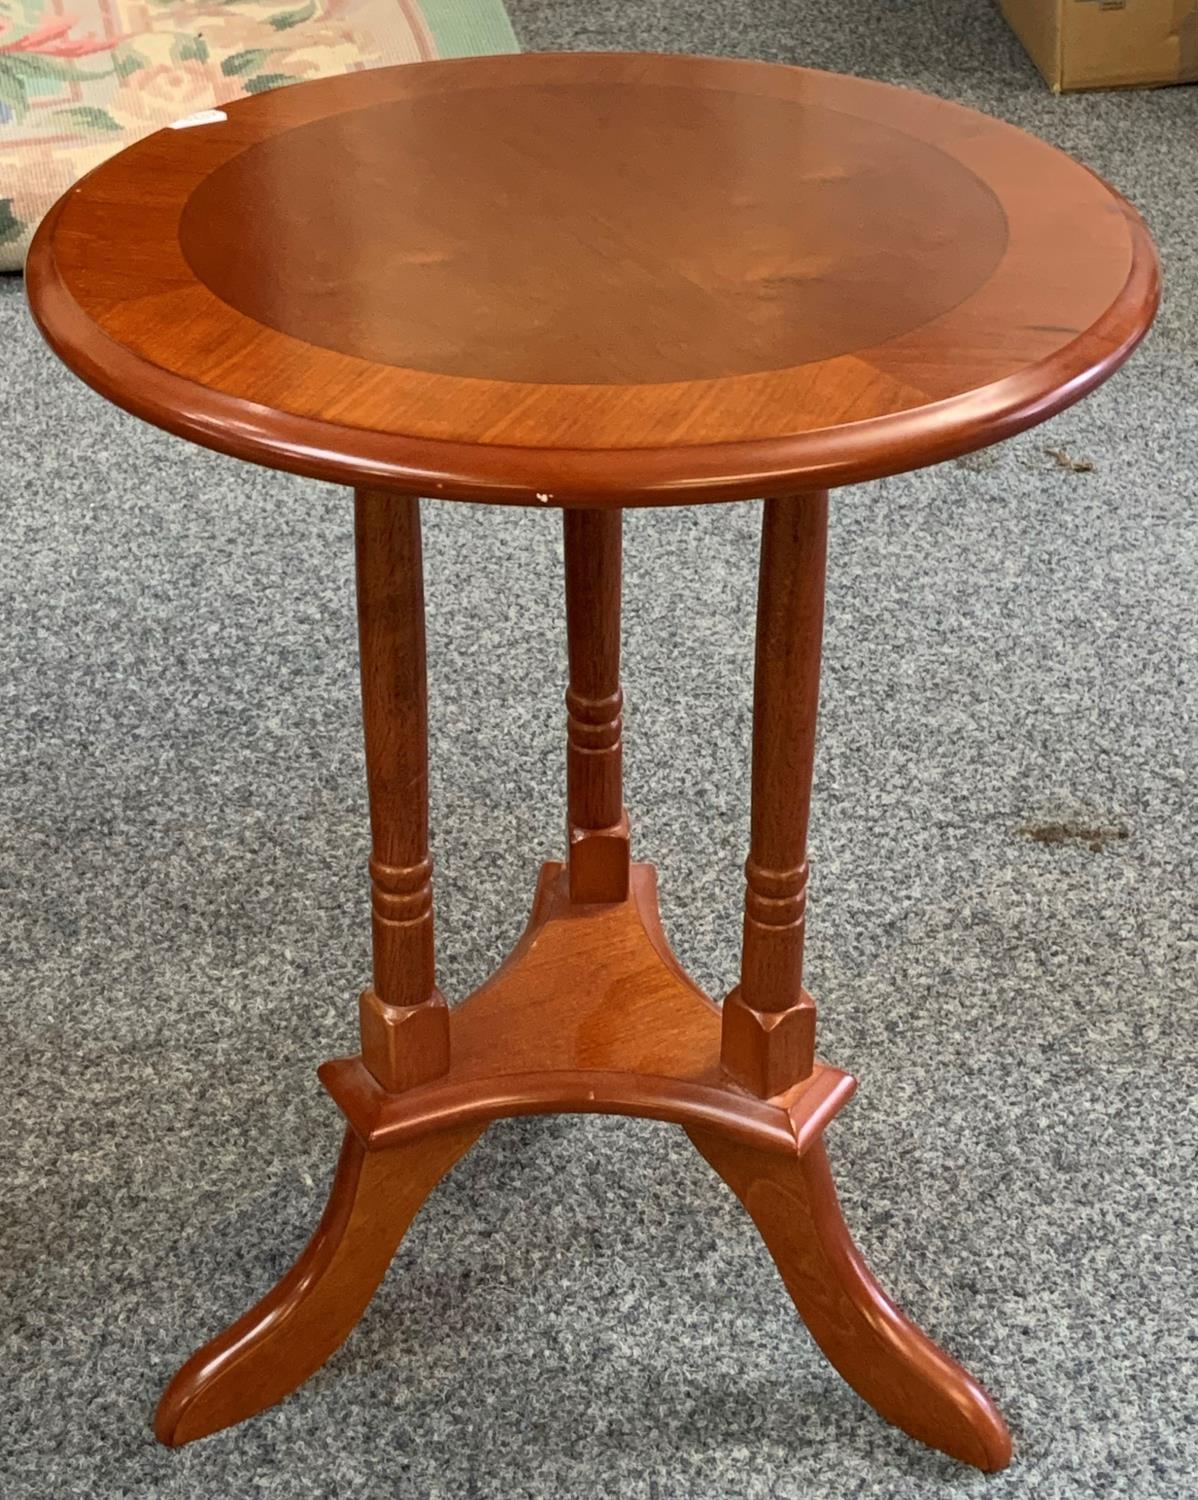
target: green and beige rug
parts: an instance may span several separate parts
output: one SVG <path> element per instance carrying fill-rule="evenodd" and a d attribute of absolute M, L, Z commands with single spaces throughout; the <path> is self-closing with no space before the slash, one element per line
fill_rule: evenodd
<path fill-rule="evenodd" d="M 515 51 L 518 44 L 500 0 L 167 0 L 0 0 L 0 270 L 19 270 L 35 227 L 52 203 L 83 174 L 126 145 L 172 121 L 241 96 L 311 78 L 430 58 Z"/>

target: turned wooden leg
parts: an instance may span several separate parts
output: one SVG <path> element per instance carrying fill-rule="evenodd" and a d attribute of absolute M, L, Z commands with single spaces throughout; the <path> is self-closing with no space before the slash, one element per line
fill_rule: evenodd
<path fill-rule="evenodd" d="M 814 1061 L 815 1007 L 802 988 L 807 876 L 806 848 L 818 705 L 826 558 L 827 492 L 765 501 L 762 527 L 756 649 L 751 792 L 752 807 L 740 983 L 724 1003 L 722 1061 L 725 1072 L 760 1098 L 780 1094 L 810 1075 Z"/>
<path fill-rule="evenodd" d="M 282 1400 L 319 1368 L 350 1334 L 380 1282 L 406 1230 L 429 1192 L 486 1128 L 482 1123 L 462 1126 L 382 1151 L 369 1152 L 352 1131 L 347 1132 L 328 1204 L 314 1236 L 290 1272 L 257 1305 L 189 1359 L 167 1387 L 156 1412 L 155 1433 L 162 1442 L 176 1447 L 238 1422 Z"/>
<path fill-rule="evenodd" d="M 363 712 L 372 840 L 373 984 L 359 1000 L 363 1062 L 384 1088 L 396 1092 L 444 1074 L 449 1066 L 449 1017 L 445 1000 L 435 986 L 431 870 L 428 842 L 427 707 L 424 601 L 419 505 L 417 498 L 359 489 L 355 498 L 356 556 Z"/>
<path fill-rule="evenodd" d="M 622 693 L 619 681 L 622 515 L 620 510 L 564 510 L 565 576 L 569 679 L 567 694 L 567 786 L 570 896 L 577 903 L 623 901 L 628 895 L 630 850 L 628 819 L 622 804 Z"/>
<path fill-rule="evenodd" d="M 815 1142 L 802 1157 L 789 1157 L 749 1147 L 708 1131 L 688 1129 L 693 1144 L 741 1200 L 757 1226 L 799 1312 L 818 1345 L 840 1374 L 881 1416 L 920 1441 L 984 1470 L 1002 1469 L 1011 1459 L 1009 1431 L 992 1400 L 970 1375 L 906 1318 L 872 1277 L 844 1223 L 822 1141 Z"/>

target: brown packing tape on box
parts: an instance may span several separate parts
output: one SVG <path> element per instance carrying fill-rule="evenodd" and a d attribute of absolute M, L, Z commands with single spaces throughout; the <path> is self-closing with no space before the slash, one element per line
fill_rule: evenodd
<path fill-rule="evenodd" d="M 1179 46 L 1179 82 L 1198 82 L 1198 5 L 1189 0 L 1175 0 L 1176 15 L 1175 28 Z"/>
<path fill-rule="evenodd" d="M 1001 0 L 1004 15 L 1052 87 L 1057 90 L 1158 85 L 1198 80 L 1198 0 Z"/>

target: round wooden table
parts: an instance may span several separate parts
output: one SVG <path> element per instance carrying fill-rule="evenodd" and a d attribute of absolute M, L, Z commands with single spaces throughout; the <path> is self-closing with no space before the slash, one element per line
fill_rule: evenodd
<path fill-rule="evenodd" d="M 1007 1463 L 1011 1442 L 1000 1414 L 976 1381 L 909 1322 L 870 1276 L 841 1219 L 821 1137 L 855 1080 L 814 1060 L 814 1003 L 802 987 L 807 829 L 818 695 L 828 488 L 959 456 L 1038 422 L 1084 395 L 1121 365 L 1149 326 L 1159 294 L 1155 250 L 1137 213 L 1102 181 L 1054 149 L 998 121 L 939 100 L 865 81 L 780 66 L 673 56 L 551 54 L 437 62 L 357 74 L 261 94 L 138 142 L 72 188 L 41 227 L 28 264 L 29 299 L 46 338 L 77 374 L 128 410 L 199 444 L 354 487 L 364 722 L 372 828 L 373 984 L 360 998 L 361 1053 L 320 1070 L 349 1124 L 328 1207 L 300 1262 L 257 1306 L 194 1355 L 172 1380 L 157 1413 L 158 1437 L 177 1445 L 241 1420 L 285 1396 L 320 1365 L 353 1329 L 425 1195 L 496 1117 L 567 1110 L 638 1114 L 676 1122 L 747 1207 L 816 1342 L 867 1402 L 914 1437 L 987 1470 Z M 452 1011 L 435 985 L 428 819 L 423 589 L 417 496 L 562 509 L 568 634 L 566 861 L 543 866 L 526 932 L 501 970 Z M 622 507 L 763 498 L 749 849 L 741 979 L 720 1009 L 686 975 L 661 933 L 652 866 L 631 861 L 621 786 L 620 587 Z"/>

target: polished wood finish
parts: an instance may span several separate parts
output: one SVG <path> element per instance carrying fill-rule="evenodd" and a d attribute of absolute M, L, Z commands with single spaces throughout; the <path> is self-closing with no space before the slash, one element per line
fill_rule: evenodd
<path fill-rule="evenodd" d="M 1124 361 L 1149 324 L 1158 295 L 1157 257 L 1139 216 L 1112 189 L 1060 152 L 995 119 L 908 90 L 796 68 L 684 56 L 553 54 L 439 61 L 328 79 L 235 101 L 214 125 L 152 134 L 101 166 L 64 197 L 37 234 L 27 269 L 34 310 L 49 341 L 83 378 L 142 417 L 241 457 L 351 484 L 518 504 L 611 507 L 751 497 L 827 487 L 940 461 L 1026 428 L 1083 395 Z"/>
<path fill-rule="evenodd" d="M 693 1144 L 740 1199 L 754 1221 L 804 1322 L 824 1354 L 849 1384 L 886 1419 L 916 1439 L 988 1472 L 1006 1467 L 1011 1455 L 1010 1433 L 992 1400 L 972 1377 L 905 1317 L 873 1278 L 844 1223 L 822 1141 L 817 1141 L 799 1158 L 771 1154 L 706 1130 L 688 1129 Z"/>
<path fill-rule="evenodd" d="M 427 709 L 425 623 L 419 500 L 359 490 L 354 501 L 362 698 L 372 839 L 371 873 L 374 984 L 359 999 L 363 1062 L 384 1088 L 397 1091 L 444 1073 L 449 1066 L 449 1019 L 445 1001 L 435 984 L 431 862 L 428 843 Z"/>
<path fill-rule="evenodd" d="M 361 1054 L 325 1064 L 320 1076 L 351 1124 L 327 1212 L 310 1246 L 273 1293 L 184 1365 L 162 1399 L 157 1434 L 180 1444 L 251 1415 L 291 1391 L 348 1335 L 424 1196 L 494 1118 L 523 1113 L 600 1110 L 676 1122 L 747 1206 L 820 1348 L 869 1403 L 913 1436 L 986 1470 L 1007 1462 L 1010 1437 L 988 1396 L 885 1298 L 852 1243 L 836 1203 L 821 1136 L 856 1084 L 814 1058 L 814 1005 L 803 988 L 808 826 L 818 693 L 829 487 L 935 462 L 998 440 L 1071 404 L 1120 366 L 1148 328 L 1158 297 L 1157 255 L 1135 210 L 1075 161 L 998 121 L 906 90 L 799 69 L 691 57 L 556 54 L 444 61 L 324 80 L 235 101 L 218 123 L 146 137 L 81 180 L 42 223 L 28 265 L 30 300 L 46 339 L 87 382 L 140 416 L 223 452 L 355 487 L 363 707 L 372 834 L 374 981 L 361 1000 Z M 435 985 L 428 796 L 423 589 L 416 494 L 564 509 L 567 640 L 567 861 L 544 866 L 527 929 L 505 965 L 452 1013 Z M 652 868 L 631 863 L 621 785 L 620 588 L 622 507 L 765 496 L 758 615 L 750 841 L 740 979 L 721 1012 L 685 974 L 661 933 Z"/>
<path fill-rule="evenodd" d="M 178 232 L 182 254 L 201 283 L 259 326 L 372 363 L 455 377 L 532 385 L 639 385 L 721 379 L 827 361 L 920 328 L 970 297 L 993 275 L 1004 253 L 1008 225 L 1001 204 L 975 172 L 916 137 L 788 95 L 736 87 L 741 70 L 723 69 L 735 88 L 699 87 L 684 107 L 672 96 L 673 76 L 712 70 L 674 61 L 606 69 L 561 65 L 523 63 L 501 70 L 519 84 L 481 81 L 477 66 L 451 71 L 438 92 L 412 91 L 263 138 L 207 174 L 184 204 Z M 517 167 L 525 179 L 522 206 L 540 211 L 539 233 L 512 211 L 512 177 Z M 257 256 L 229 254 L 230 241 L 250 247 L 270 236 L 269 276 Z M 366 177 L 386 187 L 362 204 L 353 197 Z M 377 282 L 372 273 L 385 245 L 389 274 Z M 354 173 L 313 171 L 332 162 L 354 163 Z M 402 172 L 390 158 L 397 142 L 405 154 Z M 878 251 L 897 227 L 897 243 Z"/>
<path fill-rule="evenodd" d="M 764 507 L 754 720 L 753 805 L 741 983 L 721 1011 L 685 974 L 661 930 L 652 866 L 627 864 L 627 819 L 621 810 L 619 649 L 620 515 L 588 509 L 566 516 L 566 585 L 570 678 L 567 739 L 570 860 L 544 865 L 527 928 L 504 966 L 450 1014 L 433 987 L 427 825 L 425 662 L 418 504 L 411 497 L 359 491 L 356 506 L 363 698 L 374 849 L 376 986 L 365 996 L 362 1053 L 323 1065 L 320 1077 L 351 1125 L 330 1204 L 310 1247 L 276 1289 L 184 1365 L 162 1398 L 155 1430 L 165 1443 L 184 1443 L 250 1416 L 293 1390 L 341 1344 L 366 1305 L 411 1218 L 436 1181 L 495 1118 L 570 1110 L 638 1115 L 679 1123 L 752 1213 L 805 1320 L 828 1357 L 868 1402 L 914 1436 L 983 1468 L 1001 1467 L 1010 1449 L 1000 1416 L 974 1381 L 902 1316 L 869 1276 L 841 1221 L 820 1140 L 856 1087 L 851 1076 L 812 1060 L 814 1008 L 801 988 L 806 838 L 817 705 L 827 511 L 826 493 L 773 500 Z M 576 863 L 593 835 L 618 843 L 610 819 L 622 815 L 622 886 L 608 879 L 616 864 Z M 411 1045 L 402 1020 L 427 1013 L 446 1018 L 444 1046 Z M 402 1018 L 380 1047 L 372 1018 Z"/>
<path fill-rule="evenodd" d="M 575 902 L 622 901 L 628 893 L 630 850 L 629 822 L 622 803 L 622 693 L 619 674 L 622 543 L 622 512 L 571 509 L 563 512 L 566 616 L 569 675 L 567 694 L 567 778 L 569 873 L 570 895 Z"/>
<path fill-rule="evenodd" d="M 805 1149 L 851 1096 L 856 1082 L 838 1069 L 820 1066 L 796 1087 L 768 1101 L 755 1098 L 727 1077 L 720 1064 L 720 1009 L 687 976 L 668 946 L 658 916 L 655 873 L 650 865 L 633 864 L 628 896 L 623 901 L 581 906 L 572 899 L 567 870 L 556 862 L 544 865 L 527 928 L 507 961 L 480 989 L 452 1010 L 452 1064 L 447 1076 L 400 1094 L 387 1094 L 357 1057 L 324 1064 L 321 1079 L 363 1139 L 376 1149 L 415 1139 L 426 1133 L 523 1113 L 594 1112 L 640 1115 L 718 1131 L 766 1151 L 793 1155 Z"/>
<path fill-rule="evenodd" d="M 814 761 L 824 605 L 828 503 L 826 491 L 802 497 L 776 498 L 765 501 L 761 542 L 755 670 L 751 796 L 751 821 L 740 984 L 728 995 L 723 1012 L 723 1064 L 730 1075 L 762 1098 L 781 1093 L 810 1075 L 814 1063 L 815 1006 L 802 984 L 808 873 L 806 847 Z"/>
<path fill-rule="evenodd" d="M 157 1410 L 154 1430 L 160 1441 L 176 1447 L 238 1422 L 280 1401 L 317 1370 L 345 1340 L 369 1303 L 412 1219 L 431 1190 L 482 1133 L 483 1125 L 464 1125 L 380 1152 L 369 1152 L 352 1130 L 347 1132 L 327 1208 L 310 1243 L 287 1275 L 251 1310 L 190 1357 L 168 1385 Z"/>

